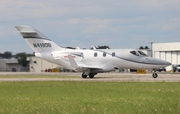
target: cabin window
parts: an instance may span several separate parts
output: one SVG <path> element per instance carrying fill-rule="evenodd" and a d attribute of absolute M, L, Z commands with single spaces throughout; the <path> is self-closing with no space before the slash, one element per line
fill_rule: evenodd
<path fill-rule="evenodd" d="M 141 54 L 139 55 L 147 56 L 144 52 L 140 51 L 137 51 Z"/>
<path fill-rule="evenodd" d="M 97 57 L 97 53 L 95 51 L 94 56 L 95 57 Z"/>
<path fill-rule="evenodd" d="M 115 52 L 113 52 L 112 54 L 113 58 L 115 56 Z"/>
<path fill-rule="evenodd" d="M 139 56 L 138 52 L 136 51 L 130 51 L 130 53 L 134 55 Z"/>
<path fill-rule="evenodd" d="M 104 51 L 103 56 L 104 57 L 106 57 L 106 53 Z"/>

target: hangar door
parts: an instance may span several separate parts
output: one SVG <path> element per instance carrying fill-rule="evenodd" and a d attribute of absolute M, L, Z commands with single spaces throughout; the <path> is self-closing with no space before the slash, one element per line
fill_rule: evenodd
<path fill-rule="evenodd" d="M 172 69 L 172 65 L 175 64 L 180 64 L 180 51 L 158 51 L 154 52 L 154 57 L 160 59 L 167 61 L 172 63 L 173 64 L 165 68 L 168 70 L 171 70 Z"/>

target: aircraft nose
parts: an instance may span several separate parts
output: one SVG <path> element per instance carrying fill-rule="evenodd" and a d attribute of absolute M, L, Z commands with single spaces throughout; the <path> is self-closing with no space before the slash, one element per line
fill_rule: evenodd
<path fill-rule="evenodd" d="M 154 64 L 161 65 L 163 67 L 165 67 L 171 65 L 171 63 L 167 61 L 159 59 L 154 58 L 150 58 L 148 59 L 149 61 L 150 62 Z"/>
<path fill-rule="evenodd" d="M 163 65 L 167 65 L 167 66 L 171 65 L 171 63 L 167 61 L 161 61 L 160 63 Z"/>
<path fill-rule="evenodd" d="M 165 67 L 171 65 L 171 63 L 167 61 L 163 60 L 160 60 L 160 58 L 158 63 L 161 65 Z"/>

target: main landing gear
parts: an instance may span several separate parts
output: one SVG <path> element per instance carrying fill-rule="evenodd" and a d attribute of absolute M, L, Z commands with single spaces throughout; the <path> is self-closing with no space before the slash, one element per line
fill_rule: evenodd
<path fill-rule="evenodd" d="M 88 73 L 90 74 L 83 73 L 82 76 L 82 78 L 87 78 L 88 74 L 89 76 L 89 78 L 94 78 L 94 75 L 98 74 L 96 73 Z"/>
<path fill-rule="evenodd" d="M 82 75 L 82 78 L 87 78 L 87 76 L 84 72 Z"/>

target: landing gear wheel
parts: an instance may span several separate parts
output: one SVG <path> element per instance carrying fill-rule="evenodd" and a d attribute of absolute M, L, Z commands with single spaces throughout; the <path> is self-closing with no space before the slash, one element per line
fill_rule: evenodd
<path fill-rule="evenodd" d="M 83 72 L 82 77 L 83 78 L 87 78 L 87 74 L 86 76 Z"/>
<path fill-rule="evenodd" d="M 157 73 L 153 73 L 152 77 L 155 78 L 159 77 L 158 76 L 158 74 Z"/>
<path fill-rule="evenodd" d="M 90 78 L 94 78 L 94 74 L 92 73 L 90 73 L 89 76 Z"/>

